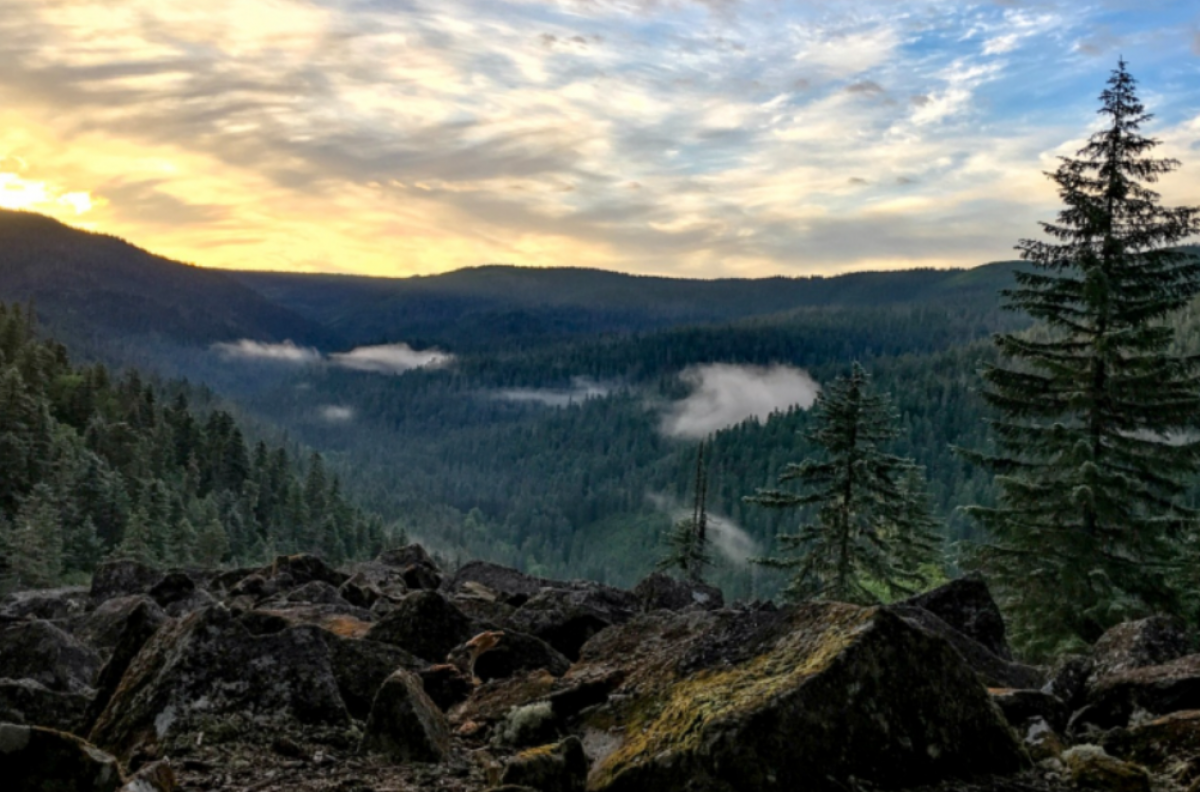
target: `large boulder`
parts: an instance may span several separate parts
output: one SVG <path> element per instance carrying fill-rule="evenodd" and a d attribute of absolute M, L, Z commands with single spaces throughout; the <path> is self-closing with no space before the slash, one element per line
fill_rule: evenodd
<path fill-rule="evenodd" d="M 1005 625 L 1002 614 L 982 576 L 976 573 L 957 579 L 930 591 L 907 599 L 900 604 L 920 608 L 932 613 L 956 630 L 974 640 L 1005 661 L 1013 659 L 1007 642 Z"/>
<path fill-rule="evenodd" d="M 424 692 L 420 679 L 410 672 L 399 670 L 388 677 L 375 696 L 362 740 L 362 748 L 365 752 L 382 754 L 399 763 L 418 762 L 434 763 L 443 761 L 450 752 L 450 731 L 443 714 Z"/>
<path fill-rule="evenodd" d="M 572 661 L 577 659 L 581 648 L 589 639 L 605 628 L 627 622 L 638 609 L 638 598 L 629 592 L 597 584 L 567 589 L 544 589 L 532 597 L 509 618 L 507 626 L 542 639 Z"/>
<path fill-rule="evenodd" d="M 167 574 L 149 590 L 148 595 L 172 617 L 177 617 L 214 604 L 216 600 L 209 592 L 199 587 L 192 576 L 182 571 L 174 571 Z"/>
<path fill-rule="evenodd" d="M 1115 730 L 1104 737 L 1104 748 L 1112 755 L 1148 768 L 1182 789 L 1196 789 L 1200 782 L 1200 709 L 1173 714 L 1126 729 Z"/>
<path fill-rule="evenodd" d="M 93 682 L 103 662 L 99 654 L 53 624 L 43 621 L 14 622 L 0 629 L 0 678 L 20 679 L 25 678 L 31 679 L 54 691 L 91 694 Z"/>
<path fill-rule="evenodd" d="M 894 789 L 979 774 L 1016 772 L 1028 763 L 1021 746 L 971 670 L 948 642 L 924 633 L 888 611 L 834 603 L 812 603 L 773 612 L 654 612 L 602 633 L 586 645 L 567 679 L 624 675 L 608 703 L 585 715 L 585 743 L 599 759 L 590 776 L 589 789 L 599 792 L 705 790 L 709 792 L 751 792 L 801 789 L 832 792 L 850 787 L 850 778 Z"/>
<path fill-rule="evenodd" d="M 323 636 L 329 651 L 329 662 L 344 704 L 352 717 L 364 721 L 368 716 L 375 696 L 380 687 L 391 674 L 400 669 L 419 672 L 427 668 L 428 664 L 399 647 L 374 641 L 346 638 L 327 633 Z"/>
<path fill-rule="evenodd" d="M 90 734 L 92 742 L 124 759 L 138 752 L 161 755 L 177 745 L 186 745 L 199 732 L 221 735 L 223 739 L 243 741 L 267 739 L 282 730 L 312 726 L 346 728 L 351 722 L 333 670 L 325 631 L 313 626 L 289 627 L 285 621 L 277 632 L 252 633 L 223 606 L 214 606 L 163 626 L 152 636 L 131 664 Z"/>
<path fill-rule="evenodd" d="M 96 693 L 88 708 L 83 726 L 88 733 L 117 690 L 128 668 L 147 642 L 168 619 L 156 603 L 152 600 L 142 598 L 135 607 L 127 613 L 122 623 L 108 660 L 99 673 L 96 680 Z"/>
<path fill-rule="evenodd" d="M 1045 681 L 1045 673 L 1039 668 L 1008 661 L 997 655 L 985 646 L 952 626 L 930 611 L 915 606 L 900 604 L 889 606 L 890 611 L 903 619 L 910 625 L 930 635 L 939 637 L 950 643 L 963 659 L 977 674 L 982 682 L 989 687 L 1024 689 L 1042 687 Z"/>
<path fill-rule="evenodd" d="M 440 593 L 429 591 L 417 591 L 408 595 L 388 614 L 375 623 L 365 635 L 366 639 L 398 646 L 425 660 L 435 663 L 443 661 L 454 648 L 485 628 L 464 614 Z"/>
<path fill-rule="evenodd" d="M 145 616 L 152 618 L 160 624 L 168 618 L 167 614 L 155 600 L 146 595 L 131 595 L 110 598 L 102 602 L 91 613 L 70 620 L 71 630 L 75 637 L 95 650 L 103 657 L 108 657 L 116 647 L 128 621 L 137 612 L 144 612 Z"/>
<path fill-rule="evenodd" d="M 450 594 L 459 594 L 470 590 L 467 584 L 478 584 L 499 595 L 504 601 L 519 606 L 540 592 L 543 588 L 560 588 L 567 585 L 561 582 L 531 576 L 514 569 L 485 561 L 471 561 L 459 568 L 457 572 L 445 582 L 444 589 Z"/>
<path fill-rule="evenodd" d="M 54 730 L 0 722 L 0 777 L 7 792 L 73 792 L 77 790 L 91 792 L 115 792 L 124 782 L 119 766 L 115 758 L 102 752 L 78 737 Z"/>
<path fill-rule="evenodd" d="M 94 572 L 90 594 L 93 603 L 97 604 L 116 597 L 122 597 L 148 593 L 153 586 L 163 577 L 163 573 L 151 567 L 131 559 L 118 559 L 101 563 Z"/>
<path fill-rule="evenodd" d="M 10 721 L 78 734 L 83 729 L 86 719 L 86 714 L 91 698 L 86 694 L 54 691 L 31 679 L 12 680 L 0 678 L 0 721 Z"/>
<path fill-rule="evenodd" d="M 510 677 L 540 668 L 549 671 L 552 675 L 560 677 L 567 672 L 571 661 L 545 642 L 535 637 L 511 631 L 483 633 L 480 637 L 495 636 L 482 647 L 475 639 L 452 650 L 449 656 L 451 662 L 465 673 L 485 682 L 490 680 Z"/>
<path fill-rule="evenodd" d="M 55 589 L 42 589 L 15 592 L 5 597 L 0 607 L 0 614 L 14 618 L 27 619 L 60 620 L 71 617 L 83 612 L 89 605 L 89 589 L 81 587 L 66 587 Z"/>
<path fill-rule="evenodd" d="M 1182 626 L 1174 619 L 1163 616 L 1154 616 L 1120 624 L 1106 631 L 1093 647 L 1092 654 L 1093 665 L 1091 675 L 1092 679 L 1098 681 L 1106 677 L 1126 671 L 1169 663 L 1188 654 L 1189 648 L 1187 636 Z"/>
<path fill-rule="evenodd" d="M 638 583 L 632 591 L 637 598 L 640 611 L 648 611 L 660 609 L 677 610 L 693 607 L 709 610 L 724 608 L 723 592 L 718 588 L 701 582 L 678 580 L 662 572 L 654 572 Z"/>
<path fill-rule="evenodd" d="M 1189 655 L 1166 664 L 1132 669 L 1104 676 L 1089 684 L 1086 706 L 1074 714 L 1069 730 L 1075 736 L 1127 726 L 1134 720 L 1140 721 L 1180 711 L 1200 709 L 1200 655 Z"/>
<path fill-rule="evenodd" d="M 258 572 L 265 578 L 275 582 L 279 590 L 289 590 L 316 581 L 324 582 L 336 588 L 349 579 L 349 576 L 332 568 L 316 556 L 308 554 L 298 554 L 289 556 L 279 556 L 271 564 Z"/>

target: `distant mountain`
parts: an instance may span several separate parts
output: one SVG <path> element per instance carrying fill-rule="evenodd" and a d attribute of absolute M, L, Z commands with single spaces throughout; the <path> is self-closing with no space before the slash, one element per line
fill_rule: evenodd
<path fill-rule="evenodd" d="M 484 349 L 497 344 L 525 346 L 593 334 L 650 330 L 679 325 L 721 322 L 815 306 L 876 307 L 916 304 L 962 308 L 985 312 L 996 309 L 998 289 L 1011 285 L 1016 262 L 1002 262 L 965 270 L 919 270 L 856 273 L 832 277 L 695 280 L 639 276 L 589 269 L 559 268 L 539 269 L 493 265 L 460 270 L 441 275 L 398 279 L 266 272 L 237 272 L 230 275 L 274 302 L 318 322 L 357 344 L 402 340 L 419 345 L 443 345 L 459 351 Z"/>
<path fill-rule="evenodd" d="M 35 213 L 0 210 L 0 301 L 34 301 L 40 318 L 59 336 L 72 341 L 93 339 L 102 343 L 117 337 L 152 336 L 187 345 L 206 345 L 213 342 L 246 338 L 268 341 L 292 340 L 302 345 L 340 346 L 338 336 L 287 308 L 272 303 L 224 272 L 191 266 L 159 257 L 112 236 L 82 231 Z"/>

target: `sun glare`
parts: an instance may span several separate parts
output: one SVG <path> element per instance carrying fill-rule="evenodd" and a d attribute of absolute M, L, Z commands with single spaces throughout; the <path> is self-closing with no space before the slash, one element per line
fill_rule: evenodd
<path fill-rule="evenodd" d="M 93 200 L 89 193 L 80 191 L 63 193 L 59 192 L 45 182 L 26 179 L 15 173 L 9 172 L 0 172 L 0 208 L 15 210 L 25 210 L 38 211 L 50 214 L 58 214 L 55 210 L 70 209 L 76 215 L 84 214 L 93 208 Z"/>

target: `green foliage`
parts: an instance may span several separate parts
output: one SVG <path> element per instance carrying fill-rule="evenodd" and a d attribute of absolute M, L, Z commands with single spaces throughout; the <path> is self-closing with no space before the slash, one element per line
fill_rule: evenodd
<path fill-rule="evenodd" d="M 779 477 L 780 484 L 796 482 L 808 491 L 799 494 L 786 490 L 761 490 L 747 501 L 771 508 L 815 511 L 814 519 L 801 525 L 797 533 L 779 535 L 781 546 L 794 554 L 756 559 L 757 563 L 794 571 L 785 595 L 794 600 L 817 599 L 872 604 L 880 601 L 880 588 L 890 596 L 911 593 L 927 583 L 922 567 L 937 556 L 937 526 L 929 513 L 922 475 L 910 460 L 883 452 L 879 446 L 898 437 L 897 416 L 887 397 L 874 392 L 865 369 L 855 363 L 849 376 L 837 379 L 820 394 L 815 405 L 809 440 L 824 451 L 823 457 L 789 465 Z"/>
<path fill-rule="evenodd" d="M 388 539 L 382 521 L 348 504 L 337 477 L 324 473 L 322 457 L 312 454 L 304 467 L 287 450 L 257 443 L 252 454 L 232 414 L 209 406 L 203 413 L 190 407 L 189 395 L 204 402 L 209 397 L 182 384 L 152 386 L 133 370 L 114 380 L 104 366 L 73 367 L 60 343 L 38 340 L 32 309 L 0 304 L 0 533 L 0 573 L 12 586 L 46 586 L 87 575 L 107 554 L 163 565 L 263 561 L 267 553 L 308 551 L 323 553 L 335 561 L 375 555 Z"/>
<path fill-rule="evenodd" d="M 677 521 L 666 536 L 667 551 L 656 566 L 661 571 L 676 570 L 689 580 L 695 582 L 702 582 L 707 569 L 714 564 L 708 535 L 707 494 L 707 472 L 704 453 L 705 446 L 703 442 L 698 446 L 694 490 L 694 501 L 692 514 L 688 517 Z"/>
<path fill-rule="evenodd" d="M 1195 531 L 1196 513 L 1182 502 L 1200 458 L 1200 444 L 1189 432 L 1200 409 L 1197 359 L 1172 353 L 1175 332 L 1170 319 L 1200 290 L 1200 261 L 1173 247 L 1200 228 L 1200 215 L 1195 208 L 1163 208 L 1148 185 L 1180 164 L 1148 156 L 1158 142 L 1138 132 L 1149 118 L 1135 93 L 1135 82 L 1121 61 L 1101 96 L 1104 127 L 1051 175 L 1065 205 L 1056 222 L 1042 224 L 1050 241 L 1023 241 L 1018 247 L 1033 269 L 1016 273 L 1017 287 L 1005 293 L 1011 305 L 1041 322 L 1033 333 L 999 335 L 995 341 L 1005 363 L 985 368 L 986 398 L 998 416 L 991 424 L 995 450 L 968 454 L 998 476 L 999 497 L 995 506 L 972 506 L 968 511 L 991 537 L 979 550 L 979 561 L 998 584 L 1014 621 L 1016 641 L 1037 656 L 1092 641 L 1115 622 L 1155 611 L 1179 613 L 1183 605 L 1174 577 L 1180 557 L 1179 541 Z"/>

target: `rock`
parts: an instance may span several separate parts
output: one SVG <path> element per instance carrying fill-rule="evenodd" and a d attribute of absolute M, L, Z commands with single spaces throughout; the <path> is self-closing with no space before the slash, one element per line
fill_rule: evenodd
<path fill-rule="evenodd" d="M 555 690 L 558 680 L 547 672 L 539 669 L 524 675 L 488 682 L 478 687 L 466 701 L 454 707 L 449 713 L 449 721 L 461 731 L 474 724 L 473 730 L 479 733 L 486 732 L 489 728 L 503 720 L 516 708 L 546 700 Z"/>
<path fill-rule="evenodd" d="M 448 593 L 457 594 L 469 591 L 468 583 L 478 584 L 495 593 L 503 600 L 517 607 L 536 595 L 544 588 L 558 588 L 565 587 L 563 583 L 531 576 L 514 569 L 483 561 L 471 561 L 461 567 L 445 584 L 444 588 Z"/>
<path fill-rule="evenodd" d="M 248 577 L 252 575 L 257 575 L 258 569 L 238 568 L 224 571 L 212 577 L 209 583 L 209 587 L 214 594 L 223 596 L 230 595 L 235 587 Z"/>
<path fill-rule="evenodd" d="M 511 708 L 495 727 L 491 741 L 494 746 L 505 748 L 518 748 L 543 745 L 559 738 L 559 724 L 550 701 L 539 701 Z"/>
<path fill-rule="evenodd" d="M 429 665 L 397 646 L 377 642 L 329 635 L 326 639 L 331 667 L 343 701 L 351 716 L 359 720 L 364 720 L 368 717 L 376 693 L 393 672 L 399 669 L 418 672 Z"/>
<path fill-rule="evenodd" d="M 19 722 L 65 732 L 78 733 L 84 728 L 87 709 L 92 699 L 85 694 L 54 691 L 31 679 L 0 679 L 0 713 L 8 713 L 7 720 L 19 715 Z"/>
<path fill-rule="evenodd" d="M 139 562 L 128 559 L 119 559 L 100 563 L 93 575 L 90 595 L 93 603 L 97 604 L 116 597 L 123 597 L 148 593 L 153 586 L 164 576 L 161 572 Z"/>
<path fill-rule="evenodd" d="M 177 617 L 216 603 L 215 598 L 206 591 L 198 587 L 192 577 L 180 570 L 169 573 L 150 589 L 149 596 L 172 617 Z"/>
<path fill-rule="evenodd" d="M 1086 707 L 1075 713 L 1068 730 L 1074 736 L 1126 726 L 1135 718 L 1149 720 L 1155 717 L 1186 710 L 1200 709 L 1200 655 L 1189 655 L 1166 664 L 1134 669 L 1111 674 L 1097 679 L 1089 685 Z"/>
<path fill-rule="evenodd" d="M 90 613 L 72 620 L 72 632 L 80 640 L 95 650 L 103 657 L 109 657 L 117 645 L 128 621 L 136 611 L 145 611 L 145 618 L 153 618 L 158 624 L 163 622 L 169 617 L 156 601 L 146 595 L 131 595 L 111 598 L 103 602 Z"/>
<path fill-rule="evenodd" d="M 259 575 L 276 583 L 279 590 L 297 588 L 314 581 L 324 582 L 336 588 L 346 581 L 349 576 L 330 567 L 318 557 L 308 554 L 298 554 L 289 556 L 278 556 L 272 564 L 259 571 Z"/>
<path fill-rule="evenodd" d="M 83 790 L 90 792 L 113 792 L 122 786 L 123 779 L 116 759 L 104 753 L 76 736 L 44 728 L 0 723 L 0 778 L 4 778 L 4 787 L 7 792 L 49 792 Z"/>
<path fill-rule="evenodd" d="M 1094 645 L 1092 653 L 1093 661 L 1092 680 L 1098 681 L 1108 676 L 1135 669 L 1164 664 L 1188 655 L 1188 640 L 1181 624 L 1170 618 L 1163 616 L 1153 616 L 1136 621 L 1123 623 L 1108 630 Z"/>
<path fill-rule="evenodd" d="M 355 607 L 341 596 L 339 589 L 324 581 L 312 581 L 288 592 L 282 599 L 289 603 L 297 603 L 329 605 L 347 608 Z"/>
<path fill-rule="evenodd" d="M 1050 679 L 1043 688 L 1044 692 L 1053 695 L 1063 702 L 1071 712 L 1077 710 L 1086 704 L 1088 680 L 1091 678 L 1095 663 L 1089 655 L 1066 655 L 1059 660 L 1050 674 Z"/>
<path fill-rule="evenodd" d="M 1038 690 L 991 689 L 992 701 L 997 704 L 1010 725 L 1022 740 L 1033 759 L 1039 761 L 1056 756 L 1066 748 L 1062 737 L 1067 725 L 1069 712 L 1063 703 L 1051 694 Z"/>
<path fill-rule="evenodd" d="M 446 663 L 431 666 L 418 672 L 424 690 L 439 709 L 446 713 L 456 705 L 467 700 L 475 688 L 472 679 L 455 665 Z"/>
<path fill-rule="evenodd" d="M 502 783 L 533 788 L 542 792 L 584 792 L 588 770 L 588 762 L 582 744 L 577 737 L 572 736 L 555 745 L 544 746 L 521 753 L 508 764 L 502 778 Z"/>
<path fill-rule="evenodd" d="M 1109 734 L 1102 745 L 1110 755 L 1144 766 L 1167 779 L 1183 790 L 1200 783 L 1200 709 L 1172 714 L 1128 729 L 1118 730 Z"/>
<path fill-rule="evenodd" d="M 15 592 L 6 597 L 0 610 L 4 615 L 20 619 L 62 620 L 84 612 L 89 604 L 89 589 L 81 587 L 65 587 L 56 589 L 44 589 Z"/>
<path fill-rule="evenodd" d="M 173 792 L 177 787 L 177 781 L 173 768 L 168 760 L 160 760 L 148 764 L 138 770 L 134 776 L 121 788 L 120 792 Z"/>
<path fill-rule="evenodd" d="M 440 593 L 429 591 L 419 591 L 408 595 L 388 614 L 375 623 L 366 634 L 367 639 L 399 646 L 417 656 L 434 663 L 443 661 L 451 650 L 481 631 L 482 626 L 472 621 Z"/>
<path fill-rule="evenodd" d="M 928 592 L 907 599 L 900 604 L 923 609 L 933 614 L 959 632 L 979 643 L 1001 659 L 1012 661 L 1012 656 L 1006 637 L 1006 630 L 1002 614 L 982 576 L 976 573 L 952 581 Z"/>
<path fill-rule="evenodd" d="M 1151 779 L 1146 770 L 1138 766 L 1110 756 L 1100 747 L 1093 745 L 1078 745 L 1064 752 L 1061 758 L 1069 771 L 1071 779 L 1079 790 L 1094 790 L 1098 792 L 1151 792 Z"/>
<path fill-rule="evenodd" d="M 187 745 L 197 732 L 212 732 L 227 740 L 247 741 L 271 737 L 280 729 L 310 726 L 347 728 L 351 719 L 341 697 L 328 646 L 328 633 L 314 626 L 285 627 L 274 633 L 255 635 L 222 606 L 214 606 L 162 626 L 136 656 L 91 732 L 92 742 L 124 759 L 139 751 L 162 755 L 177 745 Z"/>
<path fill-rule="evenodd" d="M 507 626 L 541 639 L 573 661 L 578 658 L 581 647 L 593 636 L 607 627 L 627 622 L 637 610 L 637 599 L 633 594 L 597 584 L 593 584 L 587 587 L 574 589 L 546 589 L 531 598 L 510 617 Z"/>
<path fill-rule="evenodd" d="M 439 572 L 437 565 L 432 558 L 422 546 L 416 543 L 385 551 L 377 557 L 377 561 L 383 565 L 400 568 L 416 565 L 421 565 L 429 567 Z"/>
<path fill-rule="evenodd" d="M 566 679 L 594 679 L 617 672 L 625 676 L 608 703 L 584 715 L 585 744 L 590 738 L 600 754 L 588 784 L 593 792 L 624 792 L 628 790 L 746 792 L 800 788 L 817 791 L 846 789 L 850 778 L 895 789 L 980 774 L 1017 772 L 1028 762 L 1022 748 L 970 668 L 947 642 L 917 630 L 888 610 L 833 603 L 810 603 L 773 612 L 653 612 L 599 634 L 588 643 Z"/>
<path fill-rule="evenodd" d="M 503 627 L 517 610 L 514 606 L 502 601 L 485 599 L 470 595 L 454 595 L 449 598 L 453 604 L 469 617 L 477 622 L 491 624 Z"/>
<path fill-rule="evenodd" d="M 1007 661 L 995 654 L 985 646 L 964 633 L 960 632 L 931 612 L 919 607 L 901 604 L 889 606 L 889 610 L 903 619 L 912 626 L 928 634 L 942 638 L 949 642 L 972 669 L 976 672 L 983 684 L 989 687 L 1020 689 L 1040 688 L 1045 682 L 1044 673 L 1041 669 Z"/>
<path fill-rule="evenodd" d="M 709 610 L 724 608 L 724 599 L 720 588 L 703 583 L 677 580 L 662 572 L 655 572 L 645 578 L 632 590 L 638 601 L 638 610 L 645 611 L 661 609 L 672 610 L 682 610 L 689 607 L 697 607 Z"/>
<path fill-rule="evenodd" d="M 453 649 L 449 654 L 450 662 L 460 668 L 466 675 L 475 677 L 482 681 L 509 677 L 543 667 L 554 676 L 563 676 L 570 666 L 570 661 L 560 653 L 540 639 L 514 631 L 504 631 L 497 633 L 486 633 L 497 636 L 486 650 L 479 654 L 474 640 Z"/>
<path fill-rule="evenodd" d="M 102 659 L 96 652 L 56 626 L 44 621 L 16 622 L 0 630 L 0 678 L 21 679 L 25 678 L 34 680 L 52 691 L 91 694 L 93 682 L 102 664 Z"/>
<path fill-rule="evenodd" d="M 420 590 L 437 591 L 443 583 L 443 576 L 432 567 L 417 564 L 405 567 L 402 572 L 402 579 L 407 589 L 411 591 Z"/>
<path fill-rule="evenodd" d="M 83 726 L 88 733 L 117 690 L 128 668 L 147 642 L 168 619 L 155 602 L 146 598 L 140 598 L 137 606 L 127 613 L 107 662 L 98 674 L 96 681 L 96 693 L 88 708 Z"/>
<path fill-rule="evenodd" d="M 400 669 L 388 677 L 375 696 L 362 741 L 362 749 L 366 752 L 384 754 L 397 763 L 418 762 L 436 763 L 444 760 L 450 751 L 450 733 L 445 717 L 425 693 L 418 676 Z"/>
<path fill-rule="evenodd" d="M 363 575 L 358 574 L 346 581 L 338 590 L 339 596 L 353 606 L 369 610 L 375 603 L 383 597 L 382 592 L 374 585 L 368 582 Z"/>
<path fill-rule="evenodd" d="M 341 636 L 361 638 L 367 635 L 376 617 L 370 612 L 344 603 L 340 605 L 319 605 L 301 604 L 273 606 L 266 604 L 253 611 L 248 611 L 245 615 L 256 614 L 255 619 L 259 616 L 281 619 L 293 626 L 307 624 L 317 626 Z"/>

